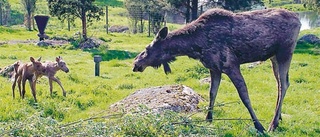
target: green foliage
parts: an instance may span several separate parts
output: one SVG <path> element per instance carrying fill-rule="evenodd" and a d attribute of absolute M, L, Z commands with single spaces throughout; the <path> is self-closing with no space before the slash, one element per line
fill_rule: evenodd
<path fill-rule="evenodd" d="M 196 66 L 192 67 L 194 68 L 189 68 L 184 71 L 188 74 L 188 77 L 198 79 L 205 78 L 209 76 L 210 76 L 209 71 L 208 69 L 200 65 Z"/>
<path fill-rule="evenodd" d="M 302 0 L 302 1 L 306 6 L 308 9 L 314 10 L 314 11 L 319 13 L 320 11 L 320 0 Z"/>
<path fill-rule="evenodd" d="M 192 122 L 192 118 L 187 116 L 180 115 L 176 113 L 171 111 L 166 111 L 162 113 L 164 114 L 159 114 L 153 113 L 146 109 L 144 111 L 143 108 L 141 112 L 125 115 L 124 118 L 119 121 L 120 135 L 141 136 L 173 136 L 204 135 L 213 135 L 217 134 L 208 128 L 196 125 L 197 123 Z"/>
<path fill-rule="evenodd" d="M 250 10 L 252 5 L 255 4 L 259 4 L 263 5 L 263 4 L 262 0 L 225 0 L 225 6 L 224 8 L 228 10 L 235 11 L 239 10 L 243 11 Z"/>
<path fill-rule="evenodd" d="M 303 42 L 301 42 L 297 44 L 295 51 L 295 53 L 304 53 L 318 55 L 320 54 L 320 50 L 319 47 L 320 45 L 315 45 Z"/>
<path fill-rule="evenodd" d="M 67 0 L 69 1 L 63 0 L 47 0 L 48 2 L 49 9 L 50 15 L 58 17 L 59 20 L 63 21 L 67 20 L 72 23 L 74 23 L 75 18 L 81 19 L 82 23 L 82 31 L 83 37 L 86 41 L 87 37 L 87 33 L 86 31 L 87 25 L 91 25 L 92 21 L 95 20 L 99 21 L 100 20 L 100 16 L 104 15 L 104 13 L 101 8 L 97 6 L 94 4 L 95 0 L 80 0 L 82 1 L 76 0 Z M 89 24 L 86 23 L 88 22 Z"/>
<path fill-rule="evenodd" d="M 105 5 L 115 7 L 123 7 L 123 1 L 121 0 L 96 0 L 97 5 L 104 6 Z"/>
<path fill-rule="evenodd" d="M 274 7 L 278 8 L 282 8 L 287 9 L 293 11 L 304 11 L 308 10 L 304 7 L 304 5 L 300 3 L 296 3 L 292 0 L 263 0 L 264 3 L 267 7 L 272 8 L 270 7 L 276 8 Z"/>

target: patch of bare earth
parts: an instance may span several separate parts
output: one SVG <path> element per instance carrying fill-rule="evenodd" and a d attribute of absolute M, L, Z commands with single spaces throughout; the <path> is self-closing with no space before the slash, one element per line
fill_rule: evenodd
<path fill-rule="evenodd" d="M 168 86 L 161 86 L 142 89 L 136 91 L 124 99 L 110 106 L 110 110 L 116 112 L 132 112 L 139 111 L 139 106 L 143 105 L 149 109 L 153 110 L 155 112 L 159 113 L 163 111 L 164 110 L 170 110 L 178 112 L 194 112 L 198 110 L 198 104 L 199 102 L 205 100 L 190 88 L 186 86 L 182 85 L 170 85 Z"/>
<path fill-rule="evenodd" d="M 9 45 L 18 44 L 34 44 L 36 45 L 41 41 L 37 40 L 8 40 L 10 41 L 0 42 L 0 45 L 5 44 L 11 44 Z M 70 43 L 66 40 L 59 40 L 51 39 L 47 39 L 41 42 L 45 42 L 47 45 L 58 46 L 64 45 Z"/>

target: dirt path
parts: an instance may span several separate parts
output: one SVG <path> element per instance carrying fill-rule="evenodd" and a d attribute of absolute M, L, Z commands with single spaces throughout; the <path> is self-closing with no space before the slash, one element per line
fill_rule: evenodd
<path fill-rule="evenodd" d="M 10 40 L 8 41 L 2 41 L 1 40 L 0 45 L 7 44 L 11 45 L 18 44 L 35 44 L 35 45 L 40 41 L 38 40 Z M 68 44 L 70 43 L 66 40 L 45 40 L 43 41 L 49 44 L 49 45 L 58 46 Z"/>

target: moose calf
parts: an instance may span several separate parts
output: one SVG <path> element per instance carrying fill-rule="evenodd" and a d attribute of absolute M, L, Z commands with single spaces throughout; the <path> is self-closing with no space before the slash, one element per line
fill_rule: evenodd
<path fill-rule="evenodd" d="M 13 98 L 15 98 L 15 94 L 14 89 L 15 91 L 16 82 L 18 82 L 18 86 L 20 95 L 23 99 L 24 98 L 25 92 L 25 86 L 26 80 L 28 80 L 32 91 L 33 97 L 34 95 L 34 99 L 37 103 L 36 95 L 35 97 L 36 91 L 36 89 L 34 83 L 36 82 L 37 76 L 38 75 L 44 72 L 44 68 L 41 62 L 40 63 L 41 57 L 37 60 L 36 61 L 33 57 L 29 57 L 31 62 L 23 64 L 22 64 L 19 62 L 14 63 L 14 81 L 12 85 L 12 88 Z M 21 80 L 22 82 L 22 92 L 21 89 Z"/>

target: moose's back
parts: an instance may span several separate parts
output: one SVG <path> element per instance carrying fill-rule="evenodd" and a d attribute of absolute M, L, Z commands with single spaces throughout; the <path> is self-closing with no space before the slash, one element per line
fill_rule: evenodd
<path fill-rule="evenodd" d="M 218 51 L 226 51 L 234 53 L 239 59 L 240 63 L 244 63 L 262 60 L 263 61 L 273 56 L 277 50 L 282 48 L 284 46 L 294 46 L 300 29 L 301 24 L 297 15 L 298 14 L 282 9 L 270 9 L 253 11 L 249 12 L 235 13 L 220 9 L 214 9 L 207 11 L 203 14 L 195 21 L 185 26 L 182 30 L 189 30 L 195 27 L 194 34 L 195 39 L 200 41 L 197 43 L 207 43 L 201 46 L 206 49 L 212 48 Z"/>

